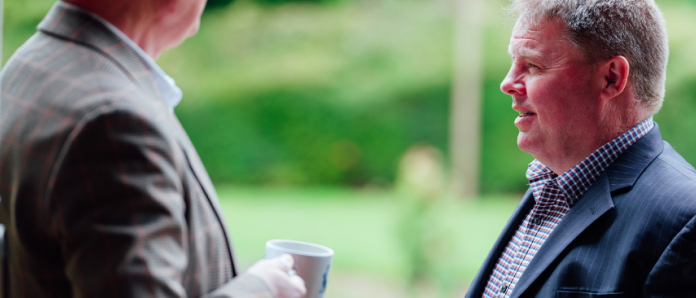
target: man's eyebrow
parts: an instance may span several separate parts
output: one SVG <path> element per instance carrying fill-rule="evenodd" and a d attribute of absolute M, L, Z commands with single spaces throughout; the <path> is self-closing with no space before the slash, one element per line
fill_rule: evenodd
<path fill-rule="evenodd" d="M 512 48 L 513 47 L 508 47 L 508 53 L 511 57 L 522 58 L 530 58 L 528 57 L 536 58 L 542 56 L 542 55 L 539 51 L 531 50 L 533 49 L 523 48 L 519 49 L 517 53 L 513 53 Z"/>

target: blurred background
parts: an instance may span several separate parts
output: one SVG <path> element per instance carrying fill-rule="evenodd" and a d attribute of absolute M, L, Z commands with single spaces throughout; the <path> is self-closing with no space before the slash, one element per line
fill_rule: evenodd
<path fill-rule="evenodd" d="M 263 257 L 265 240 L 281 238 L 313 242 L 332 247 L 336 253 L 327 291 L 326 298 L 361 297 L 461 297 L 527 186 L 524 173 L 532 157 L 517 148 L 511 99 L 498 90 L 511 62 L 506 50 L 513 24 L 503 12 L 508 0 L 466 1 L 438 0 L 209 0 L 199 33 L 177 48 L 166 52 L 157 61 L 184 91 L 184 99 L 175 110 L 215 182 L 242 269 Z M 671 49 L 665 105 L 655 117 L 665 139 L 692 164 L 696 164 L 696 37 L 696 0 L 658 0 L 667 21 Z M 54 0 L 5 0 L 3 62 L 32 34 Z"/>

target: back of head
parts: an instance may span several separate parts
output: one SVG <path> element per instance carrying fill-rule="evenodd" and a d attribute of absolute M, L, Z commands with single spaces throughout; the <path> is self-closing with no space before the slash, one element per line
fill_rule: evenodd
<path fill-rule="evenodd" d="M 629 78 L 636 96 L 641 100 L 645 108 L 652 114 L 656 113 L 661 107 L 664 96 L 664 89 L 668 56 L 668 48 L 666 26 L 661 12 L 653 0 L 514 0 L 510 11 L 522 21 L 538 23 L 542 20 L 559 20 L 567 26 L 567 39 L 582 51 L 590 65 L 605 61 L 620 54 L 628 60 L 631 68 Z"/>

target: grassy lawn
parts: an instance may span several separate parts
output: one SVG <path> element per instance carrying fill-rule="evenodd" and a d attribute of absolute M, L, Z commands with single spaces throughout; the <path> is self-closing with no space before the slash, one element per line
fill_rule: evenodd
<path fill-rule="evenodd" d="M 405 251 L 398 237 L 400 223 L 410 203 L 395 192 L 383 190 L 364 190 L 325 188 L 256 188 L 221 186 L 218 190 L 222 208 L 234 242 L 237 256 L 243 270 L 263 256 L 265 242 L 270 239 L 290 239 L 312 242 L 328 246 L 335 250 L 332 277 L 358 276 L 381 280 L 403 285 L 408 264 Z M 474 202 L 469 201 L 437 203 L 432 227 L 427 227 L 427 234 L 439 235 L 447 241 L 449 249 L 435 262 L 448 264 L 448 273 L 458 288 L 467 286 L 517 203 L 519 196 L 491 196 L 482 198 Z"/>

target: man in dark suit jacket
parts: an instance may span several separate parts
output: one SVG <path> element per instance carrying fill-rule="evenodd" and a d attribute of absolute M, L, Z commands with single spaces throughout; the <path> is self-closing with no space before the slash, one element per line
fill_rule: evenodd
<path fill-rule="evenodd" d="M 0 222 L 8 228 L 9 297 L 304 297 L 304 285 L 300 277 L 287 275 L 293 260 L 288 256 L 259 262 L 242 275 L 236 267 L 231 244 L 221 215 L 215 190 L 192 144 L 173 113 L 173 108 L 181 98 L 180 90 L 153 60 L 164 50 L 175 46 L 197 31 L 205 0 L 67 0 L 55 4 L 38 27 L 38 32 L 11 57 L 2 73 L 0 169 Z"/>
<path fill-rule="evenodd" d="M 668 51 L 664 19 L 653 0 L 518 0 L 513 3 L 511 11 L 518 17 L 510 42 L 509 51 L 513 60 L 511 69 L 501 85 L 502 91 L 512 96 L 514 109 L 520 113 L 514 124 L 519 128 L 518 146 L 535 157 L 527 172 L 530 187 L 497 240 L 472 283 L 466 297 L 696 297 L 696 171 L 668 144 L 662 140 L 658 126 L 651 120 L 662 104 Z"/>

